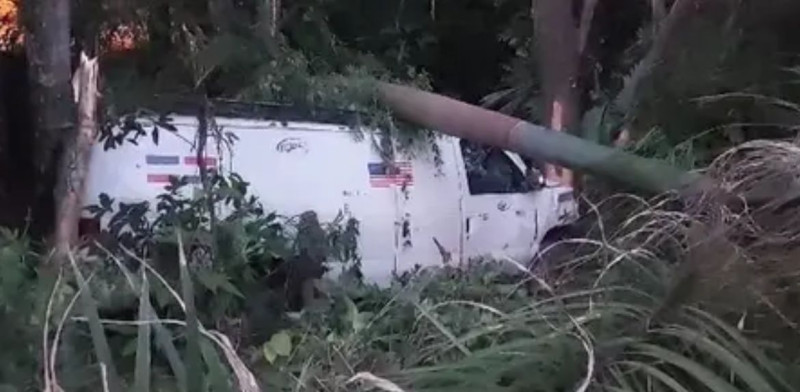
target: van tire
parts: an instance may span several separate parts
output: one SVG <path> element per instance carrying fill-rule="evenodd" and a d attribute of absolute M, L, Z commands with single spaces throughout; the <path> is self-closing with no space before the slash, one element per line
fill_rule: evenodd
<path fill-rule="evenodd" d="M 572 238 L 576 238 L 571 225 L 555 227 L 547 232 L 540 243 L 539 250 L 529 264 L 528 268 L 536 276 L 551 285 L 552 272 L 560 265 L 569 260 L 574 253 L 575 248 L 574 244 L 568 243 L 557 244 L 560 242 Z M 541 252 L 546 250 L 546 254 Z"/>

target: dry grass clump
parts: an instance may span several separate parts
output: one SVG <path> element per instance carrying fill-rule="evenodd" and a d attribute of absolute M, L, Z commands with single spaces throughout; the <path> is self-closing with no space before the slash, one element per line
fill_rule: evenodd
<path fill-rule="evenodd" d="M 586 200 L 592 220 L 584 238 L 567 240 L 553 247 L 571 247 L 569 256 L 548 264 L 549 282 L 567 291 L 583 285 L 588 276 L 601 280 L 617 264 L 633 262 L 645 265 L 659 263 L 677 266 L 671 274 L 671 284 L 662 306 L 662 311 L 686 305 L 700 304 L 733 321 L 743 318 L 744 328 L 753 329 L 766 336 L 789 332 L 795 341 L 800 335 L 800 265 L 797 260 L 800 253 L 800 146 L 791 142 L 758 140 L 740 145 L 719 156 L 704 172 L 715 186 L 688 198 L 678 194 L 664 195 L 648 200 L 631 195 L 616 195 L 596 204 Z"/>

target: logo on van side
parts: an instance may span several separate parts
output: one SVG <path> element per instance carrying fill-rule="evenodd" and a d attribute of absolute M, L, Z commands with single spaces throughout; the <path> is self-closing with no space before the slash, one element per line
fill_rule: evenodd
<path fill-rule="evenodd" d="M 308 153 L 308 149 L 305 141 L 301 139 L 294 137 L 290 137 L 282 140 L 276 145 L 276 151 L 283 153 L 290 153 L 296 150 L 302 151 L 304 153 Z"/>

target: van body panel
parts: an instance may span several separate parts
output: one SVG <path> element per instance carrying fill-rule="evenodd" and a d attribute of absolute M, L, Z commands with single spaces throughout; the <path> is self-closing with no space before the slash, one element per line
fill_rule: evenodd
<path fill-rule="evenodd" d="M 250 192 L 258 197 L 266 210 L 275 210 L 280 216 L 293 217 L 309 210 L 315 211 L 321 222 L 328 222 L 342 216 L 358 219 L 360 233 L 358 241 L 362 272 L 366 280 L 383 285 L 388 284 L 396 273 L 412 270 L 417 266 L 457 265 L 471 258 L 504 255 L 524 264 L 531 260 L 548 230 L 569 223 L 575 218 L 576 206 L 569 188 L 526 188 L 524 162 L 517 156 L 504 151 L 483 157 L 483 163 L 476 164 L 464 141 L 450 136 L 436 137 L 436 153 L 395 153 L 394 162 L 387 162 L 374 139 L 342 125 L 221 117 L 215 119 L 216 131 L 209 136 L 206 145 L 207 164 L 224 174 L 237 173 L 250 184 Z M 137 145 L 127 143 L 105 152 L 100 144 L 93 148 L 85 198 L 85 204 L 97 204 L 99 193 L 106 193 L 117 201 L 129 203 L 147 201 L 154 203 L 166 184 L 165 175 L 199 177 L 196 147 L 197 119 L 190 116 L 171 116 L 176 132 L 162 130 L 157 144 L 149 137 L 138 138 Z M 185 192 L 197 192 L 201 185 L 197 182 Z"/>
<path fill-rule="evenodd" d="M 223 131 L 234 133 L 238 138 L 233 149 L 226 153 L 224 160 L 230 163 L 223 170 L 237 173 L 250 183 L 253 191 L 267 210 L 277 210 L 281 215 L 296 216 L 308 210 L 316 211 L 321 223 L 334 221 L 340 214 L 358 219 L 360 228 L 359 245 L 363 274 L 381 282 L 390 278 L 396 262 L 393 252 L 395 248 L 396 226 L 395 192 L 392 187 L 371 186 L 369 167 L 370 163 L 380 162 L 380 156 L 366 140 L 356 140 L 352 132 L 331 128 L 326 130 L 294 124 L 290 127 L 274 124 L 258 127 L 240 127 L 232 123 Z"/>
<path fill-rule="evenodd" d="M 439 266 L 453 263 L 462 257 L 462 182 L 457 167 L 459 163 L 457 152 L 457 138 L 447 137 L 435 140 L 438 156 L 432 153 L 411 155 L 407 154 L 398 154 L 403 160 L 412 162 L 413 172 L 413 185 L 397 187 L 400 229 L 398 265 L 399 270 L 410 270 L 417 266 L 424 267 Z"/>
<path fill-rule="evenodd" d="M 121 146 L 106 151 L 100 144 L 94 145 L 90 158 L 90 170 L 86 185 L 84 204 L 98 204 L 100 193 L 106 193 L 118 202 L 133 203 L 148 201 L 154 210 L 157 196 L 164 192 L 164 187 L 168 182 L 168 176 L 191 176 L 199 179 L 200 170 L 196 161 L 197 153 L 195 148 L 196 138 L 196 125 L 193 127 L 179 126 L 176 132 L 160 131 L 158 143 L 149 137 L 136 138 L 136 145 L 127 142 Z M 216 152 L 211 145 L 206 145 L 206 157 L 216 158 Z M 187 187 L 186 192 L 192 192 L 191 187 Z"/>

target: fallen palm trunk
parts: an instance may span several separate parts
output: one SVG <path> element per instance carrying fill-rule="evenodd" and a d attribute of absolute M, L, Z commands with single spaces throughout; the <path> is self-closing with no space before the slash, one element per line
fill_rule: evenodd
<path fill-rule="evenodd" d="M 660 193 L 672 191 L 683 191 L 700 183 L 702 178 L 699 174 L 685 171 L 658 160 L 643 158 L 621 150 L 604 146 L 561 132 L 557 132 L 515 118 L 442 96 L 395 84 L 381 83 L 378 87 L 380 99 L 401 118 L 424 127 L 462 138 L 512 151 L 572 169 L 615 180 L 647 192 Z"/>

